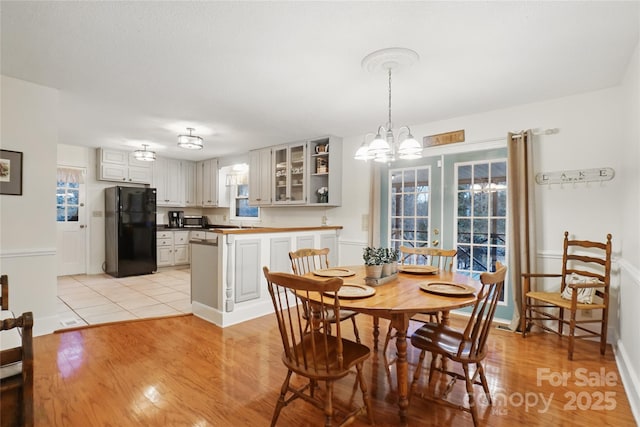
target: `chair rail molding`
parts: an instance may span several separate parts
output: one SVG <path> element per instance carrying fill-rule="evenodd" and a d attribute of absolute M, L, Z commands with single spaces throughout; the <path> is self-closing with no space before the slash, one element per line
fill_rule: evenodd
<path fill-rule="evenodd" d="M 9 250 L 0 252 L 0 258 L 18 258 L 23 257 L 46 256 L 51 256 L 57 254 L 57 248 L 35 248 L 33 249 L 27 249 Z"/>

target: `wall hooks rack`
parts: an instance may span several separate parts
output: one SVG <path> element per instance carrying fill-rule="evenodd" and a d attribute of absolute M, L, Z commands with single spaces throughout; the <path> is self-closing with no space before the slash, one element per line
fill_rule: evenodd
<path fill-rule="evenodd" d="M 535 175 L 536 183 L 542 185 L 570 183 L 595 182 L 602 182 L 612 180 L 615 175 L 614 169 L 609 167 L 603 167 L 601 168 L 584 169 L 559 171 L 553 172 L 542 172 Z"/>

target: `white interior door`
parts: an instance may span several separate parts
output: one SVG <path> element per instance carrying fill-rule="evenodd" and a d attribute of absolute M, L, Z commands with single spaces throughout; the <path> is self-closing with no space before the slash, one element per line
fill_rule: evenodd
<path fill-rule="evenodd" d="M 86 274 L 86 216 L 85 212 L 86 186 L 84 182 L 85 170 L 77 168 L 59 167 L 56 189 L 57 245 L 58 275 Z"/>

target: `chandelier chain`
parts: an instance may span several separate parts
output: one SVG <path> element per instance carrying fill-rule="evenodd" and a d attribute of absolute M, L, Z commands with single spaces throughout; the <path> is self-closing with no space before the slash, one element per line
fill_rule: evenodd
<path fill-rule="evenodd" d="M 388 70 L 388 96 L 389 100 L 388 105 L 388 127 L 390 128 L 392 127 L 391 114 L 391 101 L 392 97 L 391 88 L 391 74 L 392 72 L 390 67 Z"/>

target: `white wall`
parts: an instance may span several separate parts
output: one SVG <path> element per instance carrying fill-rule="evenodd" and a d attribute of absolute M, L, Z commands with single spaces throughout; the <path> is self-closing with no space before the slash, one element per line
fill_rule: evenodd
<path fill-rule="evenodd" d="M 0 271 L 9 276 L 10 290 L 9 307 L 15 314 L 31 310 L 34 315 L 34 335 L 51 332 L 56 326 L 56 295 L 57 291 L 56 276 L 56 214 L 55 205 L 56 163 L 50 159 L 56 159 L 58 92 L 52 89 L 1 75 L 1 148 L 23 153 L 23 196 L 0 195 Z"/>
<path fill-rule="evenodd" d="M 625 381 L 628 397 L 637 420 L 640 420 L 640 328 L 640 312 L 638 308 L 640 301 L 640 186 L 640 118 L 640 43 L 631 61 L 622 86 L 623 102 L 622 116 L 625 130 L 621 152 L 622 157 L 620 178 L 625 184 L 619 207 L 624 235 L 620 236 L 622 249 L 620 255 L 620 288 L 617 302 L 620 306 L 619 316 L 615 318 L 617 354 L 620 369 Z"/>
<path fill-rule="evenodd" d="M 577 238 L 604 241 L 608 232 L 613 235 L 614 271 L 612 279 L 612 306 L 609 318 L 609 342 L 613 343 L 620 370 L 626 372 L 625 382 L 636 418 L 640 420 L 640 328 L 640 312 L 637 308 L 640 301 L 640 219 L 640 176 L 638 171 L 640 138 L 639 83 L 638 49 L 637 47 L 622 84 L 612 88 L 533 104 L 519 105 L 514 98 L 515 107 L 410 127 L 416 137 L 464 129 L 467 142 L 426 150 L 430 155 L 458 149 L 465 144 L 472 146 L 494 145 L 496 139 L 504 139 L 510 130 L 558 128 L 559 133 L 534 137 L 535 173 L 612 166 L 616 174 L 614 180 L 599 184 L 536 186 L 538 265 L 550 271 L 558 271 L 561 260 L 563 231 L 567 230 Z M 369 170 L 372 164 L 353 160 L 353 154 L 362 142 L 362 136 L 344 138 L 344 155 L 343 206 L 333 211 L 333 223 L 345 226 L 341 238 L 341 261 L 359 261 L 359 254 L 367 239 L 367 233 L 361 229 L 361 215 L 368 210 Z"/>

